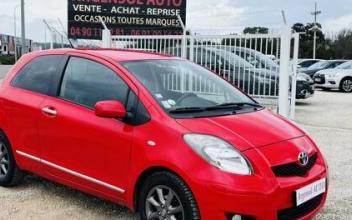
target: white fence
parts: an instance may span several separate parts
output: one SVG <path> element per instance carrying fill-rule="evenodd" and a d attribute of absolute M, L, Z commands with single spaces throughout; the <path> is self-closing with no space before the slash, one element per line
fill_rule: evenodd
<path fill-rule="evenodd" d="M 286 28 L 279 34 L 235 35 L 206 35 L 162 36 L 112 36 L 112 43 L 115 48 L 134 49 L 155 52 L 177 56 L 188 59 L 205 67 L 208 68 L 234 85 L 240 88 L 263 104 L 272 107 L 277 108 L 282 115 L 294 117 L 295 90 L 290 91 L 295 82 L 296 77 L 290 77 L 298 68 L 289 69 L 289 65 L 291 49 L 291 39 L 294 38 L 298 39 L 298 36 L 292 35 L 290 29 Z M 180 79 L 171 77 L 166 80 L 165 86 L 175 89 L 178 88 L 179 80 L 186 80 L 194 85 L 191 89 L 206 93 L 216 92 L 216 88 L 212 88 L 212 82 L 201 82 L 201 79 L 191 78 L 193 79 Z M 298 40 L 293 42 L 298 45 Z M 298 52 L 298 47 L 294 47 Z M 297 61 L 297 56 L 293 61 Z"/>

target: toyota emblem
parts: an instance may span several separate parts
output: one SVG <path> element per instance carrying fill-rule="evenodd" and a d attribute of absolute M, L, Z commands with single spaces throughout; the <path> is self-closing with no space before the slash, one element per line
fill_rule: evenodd
<path fill-rule="evenodd" d="M 309 157 L 307 153 L 305 152 L 301 152 L 298 157 L 298 161 L 301 166 L 305 166 L 307 165 L 309 161 Z"/>

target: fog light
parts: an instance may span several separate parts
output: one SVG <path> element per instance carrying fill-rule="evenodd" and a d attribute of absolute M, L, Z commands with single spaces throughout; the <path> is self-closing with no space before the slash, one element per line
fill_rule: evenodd
<path fill-rule="evenodd" d="M 238 214 L 227 213 L 226 216 L 228 220 L 254 220 L 256 219 L 250 216 Z"/>
<path fill-rule="evenodd" d="M 242 216 L 240 215 L 234 215 L 232 218 L 232 220 L 242 220 Z"/>

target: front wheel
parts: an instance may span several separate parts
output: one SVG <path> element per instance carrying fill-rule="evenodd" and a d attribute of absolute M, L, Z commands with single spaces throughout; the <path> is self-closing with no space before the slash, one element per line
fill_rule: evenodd
<path fill-rule="evenodd" d="M 199 211 L 192 193 L 185 183 L 177 176 L 168 172 L 159 172 L 152 175 L 146 179 L 140 192 L 138 204 L 141 217 L 142 220 L 196 220 L 200 219 Z"/>
<path fill-rule="evenodd" d="M 341 81 L 340 90 L 347 93 L 351 93 L 352 91 L 352 78 L 346 78 Z"/>
<path fill-rule="evenodd" d="M 18 169 L 14 157 L 12 153 L 11 146 L 5 135 L 2 133 L 0 133 L 0 186 L 7 187 L 14 186 L 18 184 L 20 182 L 24 175 L 24 173 Z"/>

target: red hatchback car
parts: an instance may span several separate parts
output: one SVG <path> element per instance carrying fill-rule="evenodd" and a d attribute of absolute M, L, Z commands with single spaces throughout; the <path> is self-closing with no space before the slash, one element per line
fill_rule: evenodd
<path fill-rule="evenodd" d="M 122 204 L 140 213 L 141 219 L 180 220 L 202 219 L 206 220 L 293 219 L 310 219 L 323 207 L 327 194 L 327 165 L 317 146 L 305 132 L 289 121 L 264 108 L 252 99 L 212 72 L 191 62 L 173 57 L 136 51 L 114 50 L 85 50 L 67 49 L 31 53 L 22 57 L 9 73 L 0 87 L 0 185 L 5 187 L 17 184 L 25 173 L 32 173 L 117 203 Z"/>

